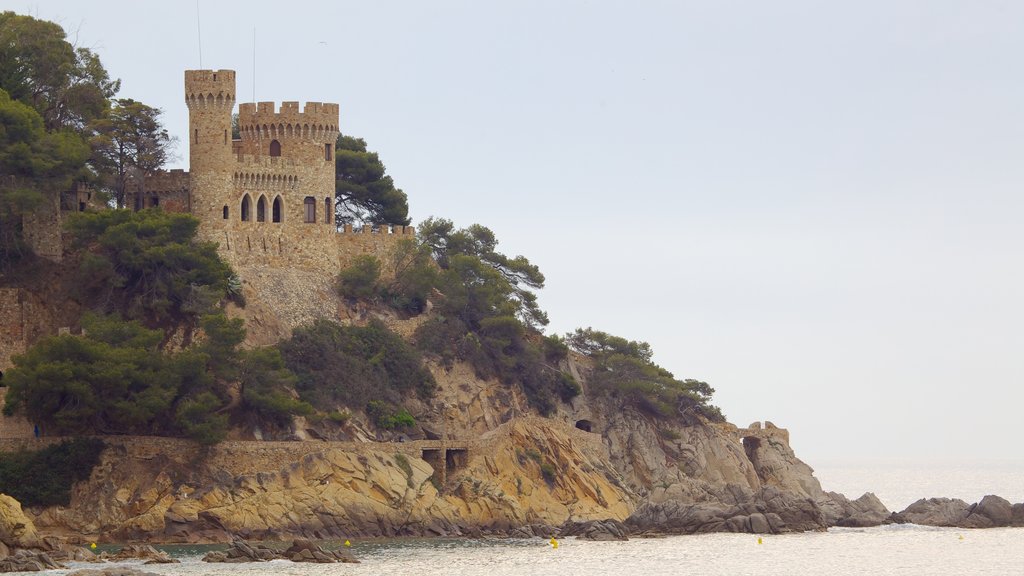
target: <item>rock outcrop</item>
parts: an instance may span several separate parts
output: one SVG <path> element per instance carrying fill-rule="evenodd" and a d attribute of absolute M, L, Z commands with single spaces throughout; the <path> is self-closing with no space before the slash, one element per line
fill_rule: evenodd
<path fill-rule="evenodd" d="M 29 549 L 42 548 L 44 543 L 37 531 L 33 522 L 23 511 L 20 503 L 8 495 L 0 494 L 0 543 L 10 549 L 19 548 Z M 0 557 L 4 551 L 0 547 Z"/>
<path fill-rule="evenodd" d="M 220 563 L 262 562 L 279 559 L 290 560 L 294 562 L 323 563 L 359 563 L 351 553 L 344 549 L 328 550 L 305 539 L 294 540 L 290 547 L 284 550 L 280 550 L 263 545 L 253 545 L 241 540 L 235 540 L 228 550 L 211 552 L 203 557 L 203 562 Z"/>
<path fill-rule="evenodd" d="M 986 528 L 1015 526 L 1020 527 L 1024 526 L 1024 503 L 1012 504 L 1000 496 L 987 495 L 978 503 L 970 505 L 960 499 L 938 498 L 920 499 L 900 512 L 892 514 L 890 521 L 897 523 L 910 523 L 931 526 L 969 528 Z"/>

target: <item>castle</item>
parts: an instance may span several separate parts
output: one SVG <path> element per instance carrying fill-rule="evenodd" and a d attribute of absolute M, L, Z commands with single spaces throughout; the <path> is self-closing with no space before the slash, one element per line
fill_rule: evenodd
<path fill-rule="evenodd" d="M 239 104 L 238 125 L 241 139 L 232 139 L 232 113 L 235 102 L 235 72 L 231 70 L 186 70 L 185 75 L 185 101 L 189 109 L 189 172 L 174 170 L 147 176 L 142 189 L 129 194 L 128 205 L 136 209 L 160 206 L 163 210 L 190 213 L 200 221 L 200 238 L 218 243 L 221 255 L 237 269 L 252 266 L 295 268 L 336 274 L 355 255 L 366 253 L 383 254 L 400 238 L 415 233 L 412 227 L 395 226 L 365 227 L 358 234 L 348 225 L 339 232 L 335 224 L 335 163 L 334 146 L 339 134 L 339 105 L 309 101 L 300 111 L 299 102 L 283 102 L 278 110 L 272 102 Z"/>
<path fill-rule="evenodd" d="M 273 102 L 240 103 L 238 123 L 241 139 L 232 139 L 232 113 L 237 95 L 234 70 L 186 70 L 184 75 L 185 101 L 189 111 L 189 171 L 171 170 L 148 175 L 139 190 L 128 191 L 128 206 L 136 210 L 158 206 L 165 211 L 189 213 L 199 220 L 199 238 L 216 243 L 221 256 L 229 262 L 242 281 L 249 307 L 235 313 L 247 319 L 253 344 L 269 344 L 289 336 L 291 329 L 321 318 L 337 318 L 341 312 L 334 287 L 338 273 L 358 255 L 371 254 L 385 261 L 401 240 L 415 237 L 412 226 L 365 225 L 357 232 L 349 224 L 339 230 L 335 224 L 335 174 L 334 146 L 339 133 L 339 105 L 309 101 L 300 111 L 299 102 L 283 102 L 278 109 Z M 11 358 L 43 336 L 57 332 L 60 321 L 50 317 L 39 298 L 20 288 L 0 288 L 0 376 L 11 364 Z M 90 209 L 102 209 L 86 186 L 78 186 L 60 196 L 46 209 L 24 217 L 25 239 L 37 255 L 59 263 L 67 246 L 62 224 L 68 213 Z"/>

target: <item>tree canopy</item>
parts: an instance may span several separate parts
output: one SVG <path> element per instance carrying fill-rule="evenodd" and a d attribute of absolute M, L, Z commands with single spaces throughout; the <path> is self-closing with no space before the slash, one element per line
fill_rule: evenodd
<path fill-rule="evenodd" d="M 548 315 L 539 307 L 534 290 L 543 288 L 545 279 L 539 268 L 522 255 L 510 258 L 496 250 L 498 242 L 493 231 L 479 224 L 456 230 L 451 220 L 428 218 L 419 225 L 417 234 L 421 243 L 431 249 L 438 264 L 444 270 L 452 271 L 463 280 L 455 283 L 470 289 L 476 285 L 489 284 L 483 289 L 493 293 L 492 300 L 483 305 L 492 310 L 502 309 L 517 316 L 528 326 L 533 327 L 548 325 Z M 491 269 L 493 273 L 476 264 L 477 262 Z"/>
<path fill-rule="evenodd" d="M 110 79 L 98 56 L 87 48 L 74 47 L 67 41 L 65 32 L 58 24 L 6 11 L 0 14 L 0 87 L 7 91 L 11 97 L 32 107 L 40 114 L 48 131 L 66 128 L 82 130 L 94 119 L 100 117 L 108 107 L 108 100 L 120 89 L 120 81 Z"/>
<path fill-rule="evenodd" d="M 667 370 L 652 362 L 653 351 L 648 343 L 629 340 L 587 327 L 567 334 L 564 341 L 571 348 L 594 359 L 594 371 L 589 380 L 589 389 L 594 393 L 617 398 L 642 410 L 653 416 L 664 418 L 686 418 L 694 411 L 714 421 L 724 420 L 719 408 L 709 403 L 715 390 L 705 382 L 692 379 L 678 380 Z"/>
<path fill-rule="evenodd" d="M 196 240 L 198 220 L 187 214 L 165 213 L 157 208 L 135 212 L 116 210 L 78 213 L 69 220 L 68 227 L 73 235 L 81 257 L 78 262 L 78 288 L 85 303 L 104 312 L 115 311 L 130 319 L 138 319 L 153 327 L 162 327 L 171 332 L 180 325 L 195 326 L 200 316 L 212 311 L 227 294 L 229 280 L 233 275 L 230 268 L 219 256 L 215 244 Z"/>
<path fill-rule="evenodd" d="M 4 376 L 8 389 L 4 410 L 6 414 L 20 413 L 42 426 L 50 434 L 131 434 L 187 436 L 203 443 L 216 443 L 227 434 L 230 410 L 240 408 L 269 425 L 286 426 L 293 415 L 313 412 L 307 403 L 293 399 L 287 390 L 293 386 L 296 378 L 286 367 L 277 348 L 239 349 L 245 333 L 241 320 L 229 320 L 220 313 L 203 317 L 206 340 L 175 353 L 160 348 L 163 335 L 159 330 L 149 330 L 137 321 L 125 321 L 115 316 L 88 315 L 82 319 L 83 335 L 63 334 L 42 339 L 23 354 L 14 357 L 14 367 Z"/>
<path fill-rule="evenodd" d="M 396 187 L 390 175 L 386 175 L 386 168 L 376 153 L 368 151 L 366 141 L 360 138 L 339 134 L 336 144 L 335 160 L 336 166 L 336 186 L 335 219 L 338 226 L 356 223 L 409 225 L 407 195 Z"/>
<path fill-rule="evenodd" d="M 92 157 L 93 166 L 103 177 L 103 183 L 111 192 L 118 208 L 124 208 L 129 183 L 140 188 L 145 177 L 161 168 L 169 157 L 174 140 L 160 122 L 161 110 L 131 99 L 115 99 L 107 112 L 89 125 L 95 133 L 90 140 L 93 152 Z"/>

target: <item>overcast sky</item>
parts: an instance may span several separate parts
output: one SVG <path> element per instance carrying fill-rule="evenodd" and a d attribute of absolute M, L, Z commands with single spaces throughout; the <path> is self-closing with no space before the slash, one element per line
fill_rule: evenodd
<path fill-rule="evenodd" d="M 548 277 L 541 299 L 556 334 L 586 325 L 653 344 L 656 361 L 681 377 L 704 379 L 717 389 L 716 401 L 736 425 L 767 419 L 790 429 L 796 453 L 810 463 L 886 458 L 912 460 L 1020 457 L 1019 440 L 1024 377 L 1024 161 L 1024 2 L 988 1 L 737 2 L 423 1 L 395 2 L 199 2 L 182 2 L 2 1 L 2 7 L 60 22 L 79 45 L 94 48 L 111 74 L 123 80 L 121 94 L 164 109 L 167 127 L 181 137 L 188 130 L 181 71 L 200 67 L 200 27 L 203 67 L 237 70 L 239 102 L 254 100 L 339 102 L 343 132 L 365 138 L 409 197 L 414 221 L 433 215 L 493 228 L 505 252 L 530 257 Z M 177 166 L 188 167 L 184 145 Z"/>

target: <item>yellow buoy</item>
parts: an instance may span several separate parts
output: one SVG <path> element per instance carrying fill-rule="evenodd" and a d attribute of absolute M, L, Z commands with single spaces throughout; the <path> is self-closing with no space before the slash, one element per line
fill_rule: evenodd
<path fill-rule="evenodd" d="M 555 549 L 557 549 L 559 545 L 558 541 L 553 537 L 552 537 L 550 541 L 551 546 Z"/>
<path fill-rule="evenodd" d="M 757 542 L 758 545 L 761 545 L 763 542 L 762 538 L 760 537 L 758 537 Z"/>
<path fill-rule="evenodd" d="M 351 546 L 351 544 L 349 540 L 347 540 L 344 542 L 344 546 L 349 547 Z"/>
<path fill-rule="evenodd" d="M 958 535 L 959 540 L 964 540 L 964 536 L 961 534 Z"/>
<path fill-rule="evenodd" d="M 90 548 L 92 549 L 96 549 L 97 545 L 95 542 L 94 542 L 90 544 Z"/>

